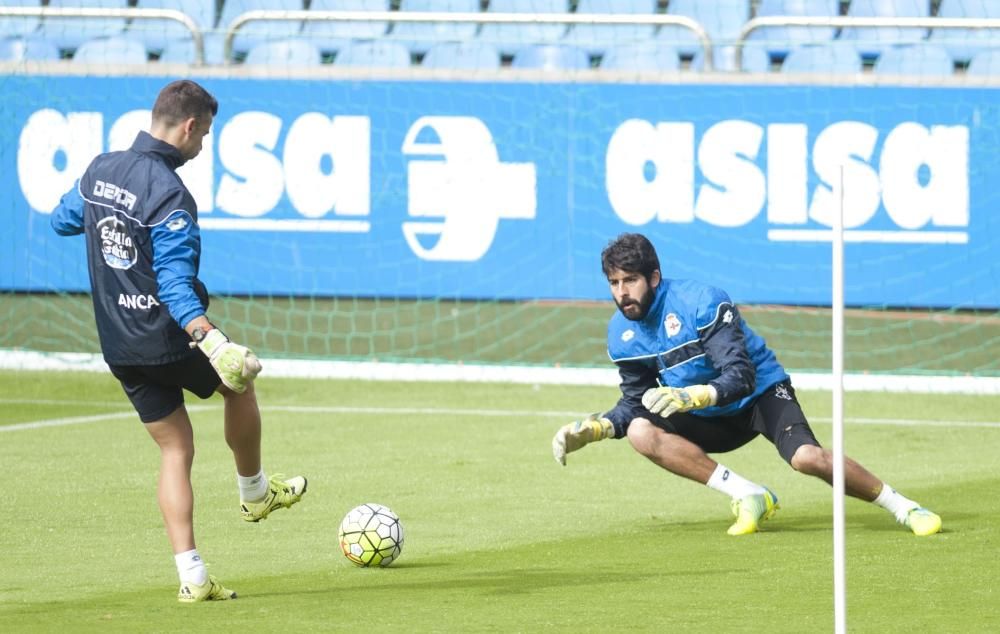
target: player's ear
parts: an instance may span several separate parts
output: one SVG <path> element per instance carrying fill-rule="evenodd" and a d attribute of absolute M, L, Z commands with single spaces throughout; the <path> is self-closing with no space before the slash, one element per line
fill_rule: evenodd
<path fill-rule="evenodd" d="M 197 119 L 194 117 L 190 117 L 183 121 L 182 127 L 184 131 L 187 136 L 191 136 L 194 134 L 197 127 Z"/>
<path fill-rule="evenodd" d="M 659 269 L 655 269 L 651 274 L 649 280 L 650 287 L 654 289 L 657 288 L 662 279 Z"/>

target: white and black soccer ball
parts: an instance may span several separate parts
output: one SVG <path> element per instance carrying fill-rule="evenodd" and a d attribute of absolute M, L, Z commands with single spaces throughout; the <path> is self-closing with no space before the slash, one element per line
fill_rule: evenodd
<path fill-rule="evenodd" d="M 404 538 L 403 528 L 398 516 L 386 506 L 373 503 L 368 503 L 357 506 L 346 514 L 340 526 L 338 534 L 340 546 L 345 557 L 357 566 L 365 567 L 374 566 L 388 566 L 400 556 Z"/>

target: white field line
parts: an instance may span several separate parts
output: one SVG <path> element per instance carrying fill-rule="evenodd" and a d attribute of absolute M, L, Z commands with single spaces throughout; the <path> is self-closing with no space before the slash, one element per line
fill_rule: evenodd
<path fill-rule="evenodd" d="M 264 358 L 263 362 L 265 375 L 269 377 L 387 381 L 488 382 L 523 384 L 538 384 L 601 386 L 618 386 L 619 375 L 613 367 L 591 368 L 452 364 L 290 360 Z M 876 374 L 846 374 L 843 378 L 844 390 L 914 393 L 992 394 L 1000 394 L 1000 377 L 886 375 Z M 107 372 L 107 367 L 100 355 L 81 353 L 44 353 L 22 350 L 0 349 L 0 369 L 23 371 L 38 370 Z M 831 390 L 834 382 L 830 373 L 792 372 L 792 383 L 798 389 Z"/>
<path fill-rule="evenodd" d="M 407 416 L 411 415 L 476 417 L 555 418 L 569 420 L 587 415 L 580 412 L 556 411 L 529 411 L 482 409 L 383 407 L 318 406 L 274 405 L 262 407 L 263 413 L 276 412 L 328 414 L 379 415 Z M 1000 429 L 1000 422 L 923 420 L 903 419 L 851 418 L 845 422 L 854 425 L 881 425 L 923 427 L 966 428 L 989 428 Z M 94 415 L 51 419 L 6 425 L 0 425 L 0 432 L 16 431 L 81 424 L 127 418 L 137 418 L 135 412 L 129 411 Z M 201 411 L 222 410 L 221 405 L 196 405 L 188 407 L 189 411 Z M 832 421 L 827 417 L 815 417 L 810 422 L 828 424 Z M 48 405 L 57 401 L 43 401 Z M 0 398 L 0 404 L 9 402 Z M 77 403 L 80 401 L 69 401 L 66 403 Z"/>

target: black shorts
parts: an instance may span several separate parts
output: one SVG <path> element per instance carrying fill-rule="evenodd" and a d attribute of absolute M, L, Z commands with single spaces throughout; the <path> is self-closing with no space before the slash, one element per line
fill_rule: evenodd
<path fill-rule="evenodd" d="M 809 445 L 820 446 L 813 433 L 796 398 L 790 382 L 785 381 L 769 387 L 749 408 L 730 416 L 708 417 L 698 416 L 688 413 L 680 413 L 664 418 L 650 414 L 650 422 L 666 431 L 680 435 L 694 443 L 707 453 L 724 453 L 741 447 L 760 434 L 774 444 L 785 461 L 790 463 L 793 455 L 800 446 Z"/>
<path fill-rule="evenodd" d="M 184 403 L 183 388 L 203 399 L 211 397 L 221 381 L 205 355 L 194 349 L 188 356 L 178 361 L 162 365 L 144 366 L 131 366 L 109 365 L 112 373 L 119 381 L 143 423 L 158 421 L 169 415 Z"/>

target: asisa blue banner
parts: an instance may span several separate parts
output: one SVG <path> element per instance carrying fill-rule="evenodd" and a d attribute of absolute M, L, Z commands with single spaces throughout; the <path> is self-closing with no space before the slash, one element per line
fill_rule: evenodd
<path fill-rule="evenodd" d="M 198 202 L 204 247 L 201 275 L 213 293 L 519 299 L 607 299 L 598 254 L 610 239 L 624 231 L 644 232 L 657 244 L 665 277 L 692 277 L 722 287 L 740 302 L 828 304 L 830 300 L 830 227 L 841 210 L 846 225 L 846 300 L 853 305 L 1000 307 L 1000 89 L 984 87 L 797 86 L 753 85 L 290 80 L 205 78 L 202 82 L 222 104 L 203 154 L 180 170 Z M 16 75 L 3 77 L 0 182 L 3 186 L 0 285 L 5 290 L 87 290 L 82 240 L 59 238 L 48 227 L 49 213 L 97 153 L 128 147 L 138 130 L 148 128 L 150 107 L 166 77 L 93 78 Z"/>

